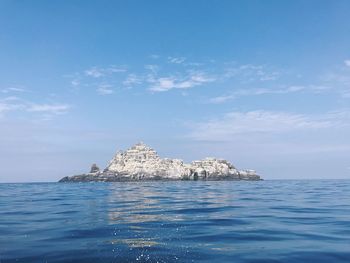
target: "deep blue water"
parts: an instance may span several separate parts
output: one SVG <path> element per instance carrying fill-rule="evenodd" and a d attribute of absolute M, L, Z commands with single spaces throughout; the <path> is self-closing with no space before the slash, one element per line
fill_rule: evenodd
<path fill-rule="evenodd" d="M 173 182 L 105 183 L 65 183 L 0 184 L 0 262 L 94 262 L 279 262 L 350 262 L 350 180 L 330 180 L 323 181 L 204 182 L 199 181 Z"/>

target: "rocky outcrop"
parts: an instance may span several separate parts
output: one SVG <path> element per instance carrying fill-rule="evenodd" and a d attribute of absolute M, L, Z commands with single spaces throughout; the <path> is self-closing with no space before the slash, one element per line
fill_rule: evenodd
<path fill-rule="evenodd" d="M 129 181 L 152 180 L 261 180 L 254 170 L 237 170 L 232 164 L 225 160 L 210 158 L 186 164 L 181 159 L 176 159 L 160 158 L 155 150 L 142 143 L 138 143 L 127 150 L 118 152 L 110 162 L 102 173 L 95 163 L 92 165 L 90 173 L 61 178 L 60 182 L 102 181 Z"/>
<path fill-rule="evenodd" d="M 199 179 L 221 179 L 225 177 L 239 180 L 240 179 L 239 172 L 234 166 L 227 161 L 213 158 L 206 158 L 206 159 L 198 161 L 194 161 L 191 163 L 191 167 L 193 171 L 194 177 L 198 176 L 196 177 Z"/>
<path fill-rule="evenodd" d="M 92 164 L 90 171 L 90 173 L 98 173 L 100 171 L 99 167 L 95 164 Z"/>

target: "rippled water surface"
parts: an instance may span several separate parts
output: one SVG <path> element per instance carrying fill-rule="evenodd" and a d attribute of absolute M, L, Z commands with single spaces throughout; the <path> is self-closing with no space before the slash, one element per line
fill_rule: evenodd
<path fill-rule="evenodd" d="M 199 182 L 156 182 L 122 183 L 76 183 L 0 184 L 0 262 L 180 262 L 350 262 L 350 180 L 330 180 L 324 181 Z"/>

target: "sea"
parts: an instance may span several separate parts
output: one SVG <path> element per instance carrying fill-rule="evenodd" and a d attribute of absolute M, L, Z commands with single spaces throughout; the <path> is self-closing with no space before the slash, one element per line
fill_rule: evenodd
<path fill-rule="evenodd" d="M 160 182 L 74 183 L 44 183 L 0 184 L 0 262 L 50 263 L 67 262 L 200 262 L 333 262 L 350 262 L 350 180 L 267 180 L 265 181 L 194 181 Z"/>

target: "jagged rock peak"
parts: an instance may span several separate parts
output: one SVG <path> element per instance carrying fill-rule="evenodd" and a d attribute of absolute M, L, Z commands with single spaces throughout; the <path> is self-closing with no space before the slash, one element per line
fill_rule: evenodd
<path fill-rule="evenodd" d="M 159 157 L 156 151 L 152 148 L 148 146 L 144 143 L 143 142 L 139 142 L 131 147 L 125 151 L 119 151 L 113 159 L 114 159 L 117 157 L 121 157 L 133 159 L 137 160 L 146 159 L 151 159 L 155 158 L 155 159 L 159 158 Z"/>
<path fill-rule="evenodd" d="M 127 154 L 131 154 L 131 155 L 135 153 L 145 154 L 158 155 L 156 151 L 152 148 L 148 146 L 144 143 L 142 141 L 134 145 L 125 152 Z"/>
<path fill-rule="evenodd" d="M 130 148 L 125 151 L 119 151 L 110 162 L 106 170 L 108 171 L 117 172 L 134 173 L 138 173 L 144 170 L 150 170 L 146 168 L 157 167 L 160 161 L 161 160 L 156 151 L 142 142 L 139 142 Z"/>

